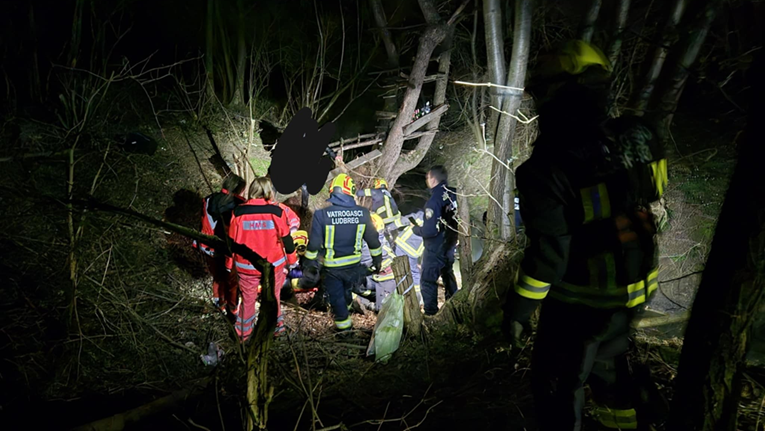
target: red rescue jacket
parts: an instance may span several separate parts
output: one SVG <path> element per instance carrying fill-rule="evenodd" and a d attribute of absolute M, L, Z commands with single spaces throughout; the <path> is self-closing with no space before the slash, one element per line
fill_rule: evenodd
<path fill-rule="evenodd" d="M 295 249 L 286 219 L 284 211 L 278 206 L 261 199 L 252 199 L 234 209 L 230 226 L 229 235 L 237 243 L 245 245 L 274 265 L 277 271 L 282 269 L 290 254 L 294 254 Z M 235 265 L 238 272 L 248 274 L 259 274 L 258 270 L 246 258 L 234 253 L 232 258 L 227 258 L 226 266 L 229 270 Z"/>
<path fill-rule="evenodd" d="M 300 224 L 300 219 L 294 211 L 290 207 L 283 203 L 279 202 L 273 202 L 273 204 L 279 206 L 284 212 L 288 225 L 290 232 L 293 232 L 299 230 Z"/>
<path fill-rule="evenodd" d="M 232 215 L 233 209 L 246 201 L 240 196 L 234 195 L 232 200 L 225 202 L 225 197 L 230 194 L 226 189 L 222 189 L 217 193 L 212 193 L 203 199 L 203 205 L 201 229 L 201 233 L 213 236 L 217 236 L 221 239 L 225 240 L 228 223 Z M 215 250 L 211 247 L 193 240 L 193 247 L 198 248 L 208 255 L 215 256 Z"/>

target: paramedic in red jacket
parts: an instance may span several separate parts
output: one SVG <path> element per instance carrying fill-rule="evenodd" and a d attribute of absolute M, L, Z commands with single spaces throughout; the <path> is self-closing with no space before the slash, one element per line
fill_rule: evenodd
<path fill-rule="evenodd" d="M 275 287 L 281 287 L 284 283 L 287 263 L 294 263 L 296 259 L 295 248 L 284 211 L 270 202 L 273 197 L 272 186 L 269 178 L 261 177 L 253 181 L 249 189 L 250 200 L 234 209 L 229 235 L 234 242 L 248 246 L 253 251 L 274 265 Z M 235 254 L 227 262 L 227 267 L 237 272 L 239 281 L 239 289 L 242 299 L 240 306 L 234 313 L 236 317 L 235 328 L 238 335 L 243 341 L 249 338 L 256 322 L 255 307 L 261 275 L 251 262 L 239 255 Z M 274 288 L 278 315 L 276 335 L 280 335 L 284 330 L 280 302 L 280 288 Z"/>
<path fill-rule="evenodd" d="M 207 235 L 216 236 L 222 240 L 226 240 L 230 220 L 235 207 L 245 202 L 244 198 L 240 196 L 245 189 L 246 183 L 242 178 L 234 174 L 230 174 L 223 182 L 221 191 L 209 195 L 203 199 L 202 226 L 201 232 Z M 213 295 L 213 303 L 223 311 L 229 303 L 233 309 L 236 305 L 237 300 L 235 286 L 231 286 L 230 275 L 225 266 L 225 256 L 222 252 L 218 252 L 211 247 L 194 241 L 193 246 L 200 249 L 205 255 L 206 264 L 213 279 L 212 289 Z"/>

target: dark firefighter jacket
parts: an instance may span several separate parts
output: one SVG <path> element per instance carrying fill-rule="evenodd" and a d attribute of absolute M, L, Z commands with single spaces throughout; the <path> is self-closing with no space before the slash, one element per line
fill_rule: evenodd
<path fill-rule="evenodd" d="M 372 211 L 378 214 L 386 225 L 393 223 L 397 223 L 396 226 L 400 227 L 398 223 L 400 219 L 401 215 L 396 203 L 391 194 L 386 188 L 380 188 L 378 189 L 361 189 L 356 192 L 357 196 L 367 196 L 372 198 Z"/>
<path fill-rule="evenodd" d="M 658 286 L 658 271 L 654 221 L 649 205 L 660 198 L 666 186 L 666 159 L 654 132 L 634 118 L 620 118 L 611 121 L 605 129 L 588 142 L 570 150 L 551 149 L 549 145 L 537 145 L 531 157 L 517 169 L 517 185 L 520 197 L 520 208 L 529 241 L 514 290 L 522 299 L 515 298 L 513 308 L 514 319 L 523 322 L 527 320 L 539 301 L 549 296 L 561 301 L 602 309 L 631 308 L 643 303 Z"/>
<path fill-rule="evenodd" d="M 366 242 L 369 246 L 371 256 L 380 259 L 382 252 L 378 234 L 374 227 L 368 209 L 356 205 L 353 197 L 335 193 L 328 200 L 332 205 L 314 213 L 308 245 L 305 257 L 311 260 L 316 260 L 321 252 L 324 256 L 324 267 L 329 268 L 342 267 L 357 264 L 361 261 L 362 240 Z"/>
<path fill-rule="evenodd" d="M 201 232 L 207 235 L 214 235 L 223 240 L 227 239 L 227 228 L 231 218 L 233 209 L 245 201 L 242 197 L 234 195 L 232 199 L 225 199 L 229 193 L 227 190 L 223 189 L 219 192 L 213 193 L 203 199 L 202 227 Z M 204 244 L 198 244 L 195 239 L 192 246 L 200 248 L 204 253 L 213 256 L 215 253 L 214 249 Z"/>
<path fill-rule="evenodd" d="M 414 231 L 415 226 L 410 223 L 408 219 L 411 217 L 415 219 L 420 226 L 423 222 L 424 215 L 423 211 L 418 211 L 418 212 L 410 214 L 402 218 L 402 222 L 407 223 L 406 228 L 399 234 L 395 240 L 396 247 L 401 249 L 406 254 L 410 257 L 417 259 L 422 255 L 424 248 L 423 238 L 415 234 Z"/>
<path fill-rule="evenodd" d="M 426 250 L 435 253 L 443 253 L 444 257 L 445 255 L 453 252 L 457 242 L 456 221 L 456 214 L 457 202 L 455 189 L 447 186 L 445 181 L 435 186 L 431 192 L 431 196 L 426 203 L 424 213 L 424 221 L 422 226 L 417 226 L 413 228 L 414 234 L 423 238 Z"/>

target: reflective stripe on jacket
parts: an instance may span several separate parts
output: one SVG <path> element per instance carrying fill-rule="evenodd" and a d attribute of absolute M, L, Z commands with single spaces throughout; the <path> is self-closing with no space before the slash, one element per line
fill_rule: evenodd
<path fill-rule="evenodd" d="M 379 189 L 362 189 L 357 191 L 357 196 L 365 196 L 372 197 L 372 211 L 379 215 L 383 220 L 386 225 L 392 223 L 396 222 L 400 219 L 401 215 L 396 203 L 391 194 L 386 188 L 381 188 Z"/>
<path fill-rule="evenodd" d="M 287 252 L 293 252 L 294 247 L 292 243 L 289 230 L 282 209 L 262 199 L 252 199 L 234 209 L 230 230 L 230 237 L 237 243 L 245 245 L 253 251 L 278 268 L 287 262 Z M 251 262 L 238 254 L 234 254 L 232 259 L 227 259 L 227 267 L 231 268 L 234 264 L 239 272 L 249 274 L 258 274 L 259 272 Z M 289 243 L 290 250 L 285 251 L 285 241 Z"/>
<path fill-rule="evenodd" d="M 332 205 L 314 213 L 309 240 L 305 257 L 313 261 L 323 254 L 325 267 L 342 267 L 357 264 L 361 261 L 361 254 L 363 242 L 368 244 L 372 256 L 380 256 L 382 252 L 381 245 L 368 210 L 357 205 L 353 197 L 335 193 L 328 200 Z"/>
<path fill-rule="evenodd" d="M 225 199 L 229 194 L 227 190 L 223 189 L 219 192 L 213 193 L 203 199 L 203 208 L 201 220 L 201 233 L 218 237 L 224 241 L 227 235 L 226 228 L 231 218 L 232 212 L 238 205 L 244 203 L 244 199 L 239 196 L 234 196 L 229 200 Z M 198 244 L 195 239 L 193 246 L 198 248 L 210 256 L 214 256 L 215 252 L 213 248 L 204 244 Z"/>

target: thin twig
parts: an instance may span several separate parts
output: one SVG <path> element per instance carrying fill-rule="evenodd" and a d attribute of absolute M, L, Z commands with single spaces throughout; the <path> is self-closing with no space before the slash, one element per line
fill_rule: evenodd
<path fill-rule="evenodd" d="M 478 87 L 493 87 L 510 90 L 516 91 L 521 93 L 526 89 L 524 88 L 507 86 L 496 84 L 490 82 L 482 83 L 474 83 L 463 81 L 459 81 L 455 80 L 453 83 L 458 85 L 462 85 Z"/>
<path fill-rule="evenodd" d="M 518 113 L 526 119 L 523 119 L 515 115 L 514 115 L 490 105 L 489 108 L 490 108 L 502 114 L 507 115 L 513 118 L 519 122 L 523 124 L 528 124 L 532 122 L 540 116 L 536 115 L 530 119 L 523 114 L 519 108 Z"/>

